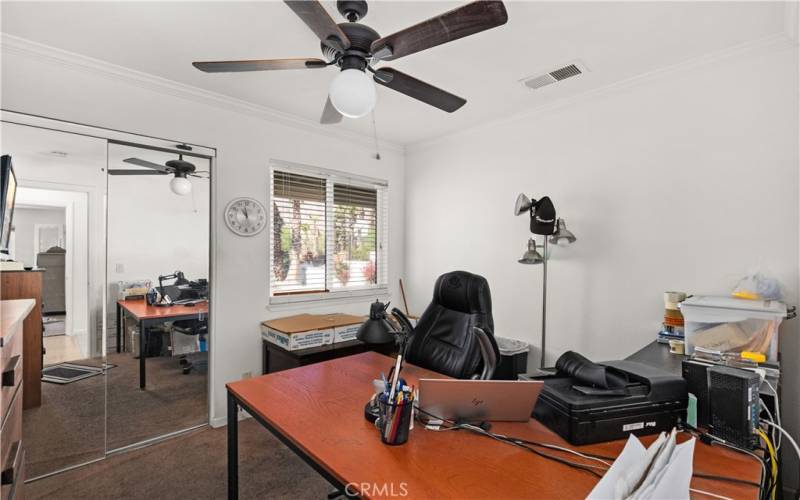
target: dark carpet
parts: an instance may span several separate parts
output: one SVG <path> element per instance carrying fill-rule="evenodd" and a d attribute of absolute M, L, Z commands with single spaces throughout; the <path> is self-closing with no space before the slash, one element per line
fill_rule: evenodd
<path fill-rule="evenodd" d="M 27 476 L 31 478 L 101 457 L 106 449 L 111 450 L 207 422 L 207 375 L 194 372 L 184 376 L 176 357 L 147 358 L 147 390 L 139 390 L 138 361 L 128 353 L 107 355 L 106 362 L 118 366 L 107 371 L 105 376 L 96 376 L 65 385 L 42 383 L 42 406 L 25 410 L 23 417 L 23 433 L 27 454 Z M 75 361 L 84 365 L 100 366 L 101 359 Z"/>
<path fill-rule="evenodd" d="M 149 447 L 112 456 L 105 460 L 54 476 L 26 484 L 26 498 L 89 499 L 97 500 L 114 499 L 226 499 L 226 429 L 205 428 Z M 255 421 L 250 419 L 239 423 L 240 499 L 310 498 L 324 499 L 333 487 Z"/>

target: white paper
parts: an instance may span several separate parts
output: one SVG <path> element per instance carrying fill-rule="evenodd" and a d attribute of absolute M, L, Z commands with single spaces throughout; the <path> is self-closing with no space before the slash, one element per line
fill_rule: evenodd
<path fill-rule="evenodd" d="M 591 500 L 618 500 L 633 498 L 646 500 L 655 499 L 666 499 L 671 500 L 689 498 L 689 486 L 692 475 L 695 437 L 679 445 L 675 444 L 675 430 L 667 438 L 663 433 L 649 448 L 645 448 L 637 437 L 631 434 L 621 454 L 588 496 Z"/>

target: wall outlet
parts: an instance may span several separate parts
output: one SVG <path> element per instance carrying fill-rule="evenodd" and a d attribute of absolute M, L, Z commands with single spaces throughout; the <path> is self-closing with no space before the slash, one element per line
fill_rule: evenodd
<path fill-rule="evenodd" d="M 118 273 L 124 273 L 125 271 L 125 269 L 124 264 L 120 263 L 117 263 L 115 267 L 115 272 Z"/>
<path fill-rule="evenodd" d="M 247 379 L 252 378 L 252 372 L 250 371 L 249 371 L 242 373 L 241 379 Z"/>

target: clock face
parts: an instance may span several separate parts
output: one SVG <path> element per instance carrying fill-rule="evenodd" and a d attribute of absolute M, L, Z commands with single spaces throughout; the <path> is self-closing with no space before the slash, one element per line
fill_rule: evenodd
<path fill-rule="evenodd" d="M 227 206 L 225 212 L 225 221 L 228 227 L 235 233 L 242 236 L 251 236 L 257 234 L 263 230 L 266 225 L 267 218 L 266 211 L 263 205 L 256 200 L 251 198 L 238 198 L 231 201 Z"/>

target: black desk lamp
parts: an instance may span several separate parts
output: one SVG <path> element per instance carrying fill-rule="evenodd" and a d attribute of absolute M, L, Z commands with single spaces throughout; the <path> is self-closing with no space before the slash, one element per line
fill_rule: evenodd
<path fill-rule="evenodd" d="M 397 358 L 390 377 L 391 393 L 396 391 L 402 365 L 409 339 L 413 332 L 413 327 L 407 317 L 398 308 L 393 308 L 391 314 L 401 328 L 397 329 L 390 321 L 386 312 L 390 303 L 384 304 L 377 300 L 370 305 L 370 317 L 361 326 L 356 335 L 357 339 L 368 344 L 375 345 L 389 344 L 396 341 L 398 348 Z M 377 403 L 373 397 L 365 406 L 365 418 L 373 423 L 379 417 L 379 411 Z"/>

